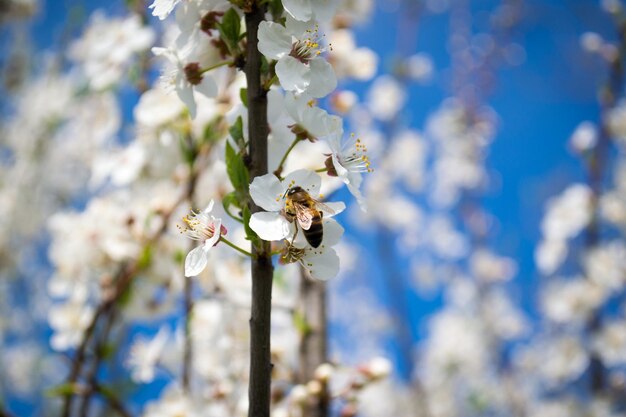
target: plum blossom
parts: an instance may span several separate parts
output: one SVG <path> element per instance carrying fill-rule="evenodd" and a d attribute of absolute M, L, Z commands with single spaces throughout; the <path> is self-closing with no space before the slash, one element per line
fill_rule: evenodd
<path fill-rule="evenodd" d="M 199 404 L 187 395 L 179 386 L 173 384 L 168 386 L 158 400 L 148 403 L 143 413 L 143 417 L 199 417 L 206 414 L 201 412 L 202 409 Z"/>
<path fill-rule="evenodd" d="M 152 15 L 157 17 L 161 20 L 163 20 L 172 12 L 175 7 L 181 0 L 154 0 L 154 2 L 147 8 L 152 9 Z"/>
<path fill-rule="evenodd" d="M 323 137 L 334 133 L 343 131 L 343 120 L 338 116 L 334 115 L 330 115 L 324 110 L 314 105 L 315 100 L 305 93 L 298 95 L 291 93 L 287 93 L 284 98 L 284 105 L 289 115 L 293 118 L 297 125 L 304 129 L 316 138 Z"/>
<path fill-rule="evenodd" d="M 83 37 L 72 44 L 70 48 L 69 54 L 72 59 L 82 64 L 91 88 L 98 90 L 102 90 L 119 81 L 127 69 L 134 54 L 146 50 L 153 44 L 155 37 L 154 30 L 147 26 L 143 26 L 139 15 L 132 15 L 125 19 L 115 18 L 106 18 L 103 14 L 98 12 L 93 17 L 88 28 Z"/>
<path fill-rule="evenodd" d="M 329 175 L 336 175 L 345 183 L 349 190 L 357 200 L 362 210 L 366 212 L 366 207 L 365 200 L 360 190 L 362 179 L 361 173 L 374 171 L 370 166 L 370 160 L 366 154 L 367 148 L 361 141 L 361 139 L 352 134 L 345 141 L 343 138 L 343 131 L 337 131 L 326 137 L 326 140 L 331 150 L 331 154 L 326 163 Z"/>
<path fill-rule="evenodd" d="M 406 91 L 402 87 L 392 76 L 384 75 L 377 78 L 370 89 L 367 96 L 367 105 L 373 116 L 382 121 L 389 121 L 393 119 L 403 107 L 407 99 Z"/>
<path fill-rule="evenodd" d="M 590 317 L 592 313 L 606 298 L 604 289 L 587 279 L 577 277 L 572 279 L 562 280 L 555 281 L 548 286 L 544 292 L 542 302 L 544 312 L 549 319 L 557 323 L 582 324 Z"/>
<path fill-rule="evenodd" d="M 335 89 L 337 81 L 333 68 L 321 55 L 325 50 L 321 44 L 322 40 L 317 27 L 305 29 L 288 18 L 286 27 L 274 22 L 260 22 L 258 35 L 259 39 L 258 49 L 269 59 L 273 59 L 278 61 L 275 68 L 276 74 L 282 87 L 286 90 L 301 93 L 306 92 L 313 97 L 318 98 L 325 96 Z"/>
<path fill-rule="evenodd" d="M 287 246 L 281 259 L 284 262 L 299 262 L 306 271 L 310 274 L 312 278 L 320 280 L 327 280 L 336 276 L 339 271 L 340 258 L 333 247 L 338 243 L 345 230 L 333 219 L 323 219 L 323 238 L 319 248 L 314 248 L 309 245 L 302 233 L 298 233 L 293 241 Z"/>
<path fill-rule="evenodd" d="M 589 363 L 589 358 L 587 353 L 581 343 L 580 339 L 572 335 L 564 335 L 547 341 L 537 353 L 543 358 L 538 366 L 538 371 L 548 384 L 558 384 L 574 380 L 580 376 L 585 370 Z"/>
<path fill-rule="evenodd" d="M 253 214 L 250 220 L 250 226 L 262 239 L 270 241 L 278 241 L 284 239 L 292 233 L 291 224 L 284 215 L 287 191 L 294 186 L 298 186 L 305 190 L 314 199 L 318 199 L 321 180 L 319 175 L 311 171 L 305 170 L 297 170 L 290 174 L 281 182 L 274 174 L 268 174 L 255 178 L 250 185 L 250 194 L 255 204 L 267 211 Z M 337 214 L 345 209 L 345 203 L 340 202 L 336 203 L 324 203 Z"/>
<path fill-rule="evenodd" d="M 626 364 L 626 322 L 621 320 L 606 323 L 598 334 L 594 338 L 592 344 L 593 349 L 601 356 L 604 363 L 608 366 L 616 366 Z"/>
<path fill-rule="evenodd" d="M 160 358 L 169 336 L 169 331 L 163 326 L 151 340 L 147 340 L 143 338 L 136 338 L 131 348 L 128 360 L 128 365 L 132 371 L 131 376 L 134 382 L 149 383 L 153 381 L 155 374 L 155 368 Z"/>
<path fill-rule="evenodd" d="M 591 220 L 592 198 L 592 191 L 587 185 L 581 184 L 574 184 L 569 187 L 559 196 L 552 199 L 548 202 L 547 212 L 542 222 L 541 227 L 544 236 L 549 239 L 567 239 L 575 237 Z"/>
<path fill-rule="evenodd" d="M 173 48 L 153 47 L 152 52 L 157 56 L 163 56 L 168 59 L 174 68 L 163 74 L 161 79 L 164 84 L 164 88 L 170 91 L 174 90 L 180 99 L 187 107 L 192 118 L 196 117 L 196 100 L 194 96 L 194 90 L 210 98 L 217 96 L 217 85 L 212 77 L 202 73 L 202 70 L 197 62 L 184 63 L 177 50 Z"/>
<path fill-rule="evenodd" d="M 208 263 L 208 255 L 210 250 L 218 243 L 221 236 L 226 234 L 227 232 L 220 219 L 209 214 L 213 208 L 214 203 L 212 199 L 203 211 L 182 217 L 185 226 L 179 228 L 181 232 L 190 238 L 199 241 L 203 244 L 190 251 L 186 257 L 185 262 L 185 276 L 189 277 L 197 275 L 204 270 Z"/>
<path fill-rule="evenodd" d="M 53 349 L 57 351 L 63 351 L 78 346 L 82 339 L 85 330 L 91 322 L 95 312 L 94 308 L 86 303 L 86 291 L 81 288 L 79 288 L 70 299 L 63 303 L 56 304 L 49 310 L 49 320 L 50 326 L 54 331 L 50 342 Z"/>

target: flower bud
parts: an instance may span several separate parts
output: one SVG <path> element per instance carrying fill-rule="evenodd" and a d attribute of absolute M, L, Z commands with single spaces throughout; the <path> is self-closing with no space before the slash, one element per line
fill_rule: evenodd
<path fill-rule="evenodd" d="M 314 377 L 318 380 L 326 384 L 334 372 L 334 366 L 328 363 L 324 363 L 317 367 L 317 368 L 314 373 Z"/>

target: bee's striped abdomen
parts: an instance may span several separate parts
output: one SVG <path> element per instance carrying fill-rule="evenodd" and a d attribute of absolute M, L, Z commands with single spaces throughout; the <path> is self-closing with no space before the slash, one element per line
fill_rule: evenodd
<path fill-rule="evenodd" d="M 319 247 L 323 239 L 323 233 L 322 218 L 319 212 L 317 212 L 317 215 L 313 216 L 311 226 L 308 230 L 303 230 L 305 238 L 311 246 L 315 248 Z"/>

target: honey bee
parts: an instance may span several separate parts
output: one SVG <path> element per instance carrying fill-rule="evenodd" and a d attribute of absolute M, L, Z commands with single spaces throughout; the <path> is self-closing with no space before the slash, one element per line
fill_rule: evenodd
<path fill-rule="evenodd" d="M 299 186 L 295 186 L 287 189 L 286 196 L 285 213 L 288 220 L 292 222 L 296 219 L 308 243 L 315 248 L 319 247 L 323 239 L 323 228 L 322 224 L 323 212 L 334 214 L 334 210 L 311 197 L 309 193 Z M 295 240 L 298 230 L 296 226 Z"/>

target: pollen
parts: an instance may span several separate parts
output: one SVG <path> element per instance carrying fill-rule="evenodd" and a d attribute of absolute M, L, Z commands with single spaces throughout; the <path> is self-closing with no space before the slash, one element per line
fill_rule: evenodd
<path fill-rule="evenodd" d="M 213 237 L 216 232 L 215 230 L 216 226 L 214 218 L 205 212 L 195 211 L 192 210 L 190 214 L 182 217 L 183 226 L 180 225 L 176 225 L 180 232 L 193 240 L 205 241 Z M 220 231 L 217 233 L 225 234 L 225 229 L 220 224 Z"/>
<path fill-rule="evenodd" d="M 323 48 L 321 40 L 325 38 L 325 34 L 320 35 L 318 25 L 316 25 L 314 29 L 310 29 L 306 30 L 306 37 L 303 39 L 297 40 L 292 46 L 291 56 L 297 59 L 303 63 L 307 63 L 312 59 L 320 55 L 327 50 L 327 48 Z M 328 50 L 333 48 L 329 45 Z"/>
<path fill-rule="evenodd" d="M 366 145 L 362 142 L 360 138 L 356 137 L 355 133 L 351 133 L 350 138 L 343 147 L 341 155 L 337 155 L 339 161 L 342 166 L 352 172 L 374 172 L 370 167 L 371 163 L 368 156 L 366 154 L 368 149 Z"/>

